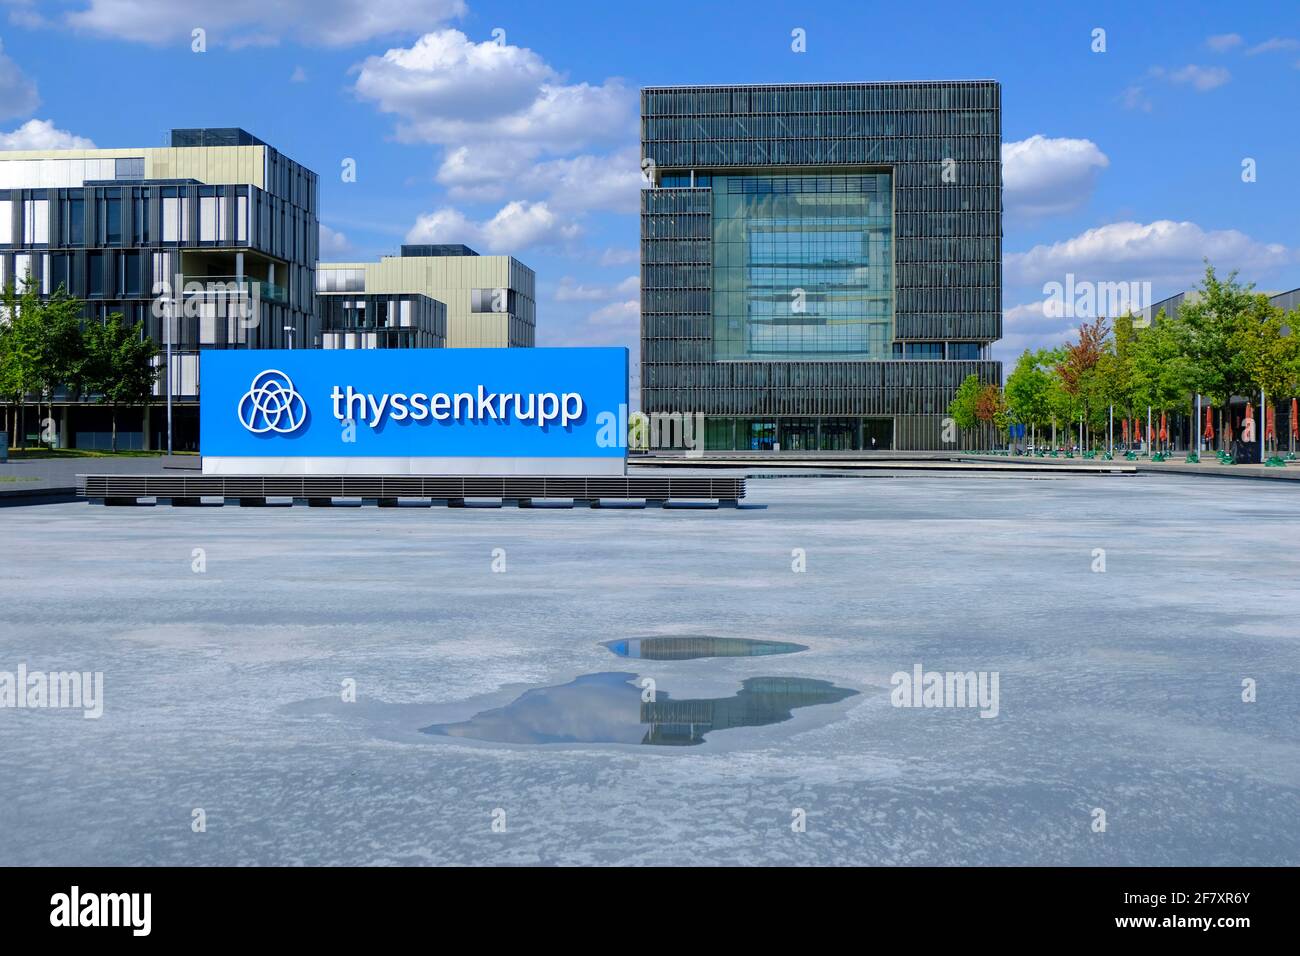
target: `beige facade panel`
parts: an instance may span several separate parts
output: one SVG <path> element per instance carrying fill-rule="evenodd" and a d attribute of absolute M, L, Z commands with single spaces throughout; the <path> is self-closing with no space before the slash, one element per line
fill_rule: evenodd
<path fill-rule="evenodd" d="M 320 263 L 317 271 L 346 270 L 362 270 L 367 294 L 384 294 L 421 293 L 444 303 L 447 308 L 447 347 L 510 347 L 510 316 L 472 311 L 471 296 L 474 289 L 512 288 L 529 299 L 535 301 L 535 278 L 533 272 L 510 256 L 473 256 L 417 257 L 385 256 L 378 262 Z"/>
<path fill-rule="evenodd" d="M 34 150 L 6 151 L 0 154 L 0 163 L 11 162 L 53 160 L 100 160 L 143 157 L 145 161 L 144 179 L 194 179 L 209 185 L 249 184 L 265 189 L 266 146 L 213 146 L 213 147 Z M 40 184 L 34 182 L 30 188 L 38 188 Z"/>

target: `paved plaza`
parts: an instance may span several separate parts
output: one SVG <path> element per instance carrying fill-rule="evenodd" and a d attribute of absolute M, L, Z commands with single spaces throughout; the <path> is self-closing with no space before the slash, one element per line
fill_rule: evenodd
<path fill-rule="evenodd" d="M 952 476 L 751 478 L 747 510 L 615 510 L 108 508 L 69 503 L 0 510 L 0 576 L 7 594 L 0 631 L 0 671 L 103 673 L 102 717 L 87 720 L 80 709 L 0 708 L 0 864 L 714 863 L 1300 865 L 1300 513 L 1291 484 L 1132 475 L 996 479 Z M 895 674 L 928 671 L 998 675 L 996 716 L 972 707 L 896 707 Z M 623 657 L 604 643 L 653 637 L 751 639 L 798 644 L 782 654 L 734 655 L 735 641 L 692 643 L 721 656 Z M 1257 700 L 1243 702 L 1243 680 L 1253 681 Z"/>

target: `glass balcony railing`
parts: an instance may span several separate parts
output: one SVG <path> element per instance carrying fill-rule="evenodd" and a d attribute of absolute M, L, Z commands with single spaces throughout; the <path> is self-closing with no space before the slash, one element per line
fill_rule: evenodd
<path fill-rule="evenodd" d="M 288 295 L 286 287 L 261 280 L 248 277 L 239 278 L 234 276 L 186 276 L 184 280 L 185 286 L 184 294 L 187 298 L 198 295 L 206 297 L 249 297 L 276 304 L 288 304 Z M 203 287 L 201 292 L 192 287 L 196 283 Z"/>

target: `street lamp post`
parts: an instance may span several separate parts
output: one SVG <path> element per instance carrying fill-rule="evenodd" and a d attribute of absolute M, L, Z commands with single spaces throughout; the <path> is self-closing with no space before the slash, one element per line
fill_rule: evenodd
<path fill-rule="evenodd" d="M 173 380 L 173 344 L 172 321 L 175 310 L 173 297 L 169 297 L 164 320 L 166 324 L 165 336 L 166 348 L 166 406 L 167 428 L 167 453 L 169 457 L 173 455 L 173 411 L 172 402 Z"/>
<path fill-rule="evenodd" d="M 288 348 L 293 350 L 293 340 L 294 326 L 290 325 L 284 325 L 283 330 L 287 333 Z"/>
<path fill-rule="evenodd" d="M 1261 387 L 1260 398 L 1259 440 L 1260 458 L 1260 463 L 1263 464 L 1266 459 L 1266 450 L 1265 439 L 1266 431 L 1265 408 L 1265 392 Z"/>

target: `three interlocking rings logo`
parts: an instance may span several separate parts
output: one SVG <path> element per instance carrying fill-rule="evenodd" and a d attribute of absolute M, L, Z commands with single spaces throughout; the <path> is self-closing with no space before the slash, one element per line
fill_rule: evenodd
<path fill-rule="evenodd" d="M 305 402 L 287 375 L 279 370 L 269 369 L 255 376 L 249 390 L 241 399 L 238 405 L 239 420 L 247 430 L 256 434 L 271 432 L 282 434 L 292 433 L 304 424 L 307 414 Z"/>

